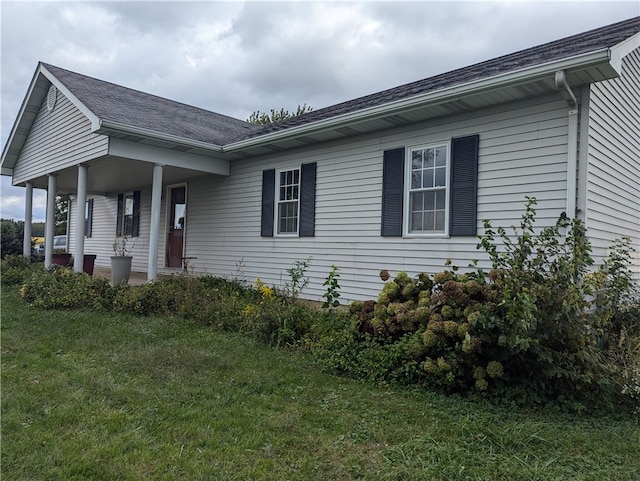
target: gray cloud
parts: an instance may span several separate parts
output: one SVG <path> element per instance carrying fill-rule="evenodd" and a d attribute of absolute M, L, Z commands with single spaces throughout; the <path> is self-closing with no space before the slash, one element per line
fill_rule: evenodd
<path fill-rule="evenodd" d="M 152 2 L 116 1 L 112 2 L 1 2 L 1 140 L 5 143 L 39 60 L 84 74 L 243 119 L 253 111 L 284 107 L 290 110 L 303 103 L 319 108 L 563 37 L 640 14 L 637 2 L 362 2 L 194 2 L 168 1 Z M 3 217 L 23 217 L 22 190 L 10 187 L 10 180 L 3 176 L 0 206 Z"/>

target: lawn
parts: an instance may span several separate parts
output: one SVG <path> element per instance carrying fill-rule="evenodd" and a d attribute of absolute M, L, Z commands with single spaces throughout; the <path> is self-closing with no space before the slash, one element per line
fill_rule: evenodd
<path fill-rule="evenodd" d="M 45 311 L 26 307 L 13 289 L 3 289 L 2 300 L 2 478 L 9 480 L 323 480 L 369 479 L 374 480 L 640 480 L 640 426 L 634 420 L 608 417 L 600 418 L 503 408 L 422 391 L 372 386 L 323 373 L 316 368 L 303 351 L 270 349 L 246 338 L 172 317 L 149 317 L 78 311 Z"/>

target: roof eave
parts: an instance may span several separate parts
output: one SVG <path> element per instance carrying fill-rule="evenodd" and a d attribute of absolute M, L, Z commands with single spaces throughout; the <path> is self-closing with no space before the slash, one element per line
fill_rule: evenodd
<path fill-rule="evenodd" d="M 309 134 L 317 131 L 340 127 L 351 123 L 394 114 L 399 111 L 441 103 L 474 93 L 479 93 L 513 84 L 517 84 L 549 75 L 554 75 L 556 71 L 583 68 L 599 64 L 609 65 L 611 78 L 618 74 L 609 63 L 611 55 L 609 48 L 599 50 L 538 65 L 465 83 L 375 106 L 302 125 L 258 136 L 227 144 L 223 148 L 225 152 L 230 152 L 258 146 L 276 141 Z"/>
<path fill-rule="evenodd" d="M 1 175 L 12 175 L 13 169 L 17 160 L 18 154 L 22 147 L 22 145 L 17 148 L 14 143 L 18 141 L 16 133 L 25 128 L 21 126 L 25 117 L 25 113 L 30 104 L 30 101 L 33 97 L 37 87 L 42 66 L 40 63 L 33 76 L 26 94 L 23 100 L 19 111 L 3 149 L 0 163 L 1 169 Z M 35 119 L 35 113 L 31 116 Z M 44 98 L 43 94 L 40 103 Z M 28 122 L 32 123 L 33 119 Z"/>
<path fill-rule="evenodd" d="M 97 124 L 93 126 L 93 132 L 106 135 L 113 134 L 123 134 L 172 143 L 177 145 L 219 153 L 223 152 L 223 148 L 219 145 L 211 143 L 189 139 L 176 135 L 169 134 L 130 125 L 106 119 L 101 119 Z"/>

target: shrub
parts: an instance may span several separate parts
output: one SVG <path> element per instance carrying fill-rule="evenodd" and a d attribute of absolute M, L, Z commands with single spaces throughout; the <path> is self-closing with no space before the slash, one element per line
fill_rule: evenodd
<path fill-rule="evenodd" d="M 276 347 L 291 345 L 300 340 L 307 334 L 317 314 L 312 309 L 285 297 L 278 295 L 275 289 L 266 285 L 258 278 L 255 283 L 256 291 L 260 294 L 257 302 L 248 303 L 242 311 L 241 330 L 247 332 L 253 337 Z"/>
<path fill-rule="evenodd" d="M 173 276 L 140 286 L 112 285 L 104 278 L 75 273 L 69 268 L 55 267 L 48 271 L 41 268 L 31 274 L 24 268 L 30 263 L 16 258 L 3 263 L 14 282 L 23 281 L 21 296 L 32 305 L 43 308 L 98 308 L 142 315 L 174 315 L 227 330 L 244 332 L 259 340 L 275 346 L 293 345 L 309 331 L 317 315 L 316 311 L 278 293 L 257 279 L 255 289 L 248 288 L 240 281 L 208 277 Z M 20 275 L 12 273 L 13 265 Z M 293 283 L 299 287 L 301 283 Z"/>
<path fill-rule="evenodd" d="M 508 366 L 507 375 L 510 383 L 517 384 L 519 379 L 526 379 L 543 398 L 584 399 L 584 394 L 606 386 L 609 375 L 603 367 L 593 333 L 593 319 L 588 314 L 589 303 L 588 297 L 592 292 L 591 286 L 583 281 L 588 269 L 593 263 L 584 225 L 577 219 L 571 221 L 563 214 L 554 226 L 545 228 L 536 234 L 534 228 L 536 199 L 530 198 L 520 225 L 520 231 L 514 229 L 514 240 L 502 228 L 496 231 L 503 248 L 499 251 L 490 222 L 485 221 L 485 234 L 480 237 L 480 246 L 488 253 L 492 263 L 492 271 L 488 274 L 490 295 L 498 302 L 495 309 L 485 311 L 472 328 L 489 338 L 490 350 L 483 349 L 489 357 L 504 361 Z"/>
<path fill-rule="evenodd" d="M 112 288 L 105 278 L 90 276 L 84 273 L 76 273 L 66 267 L 55 266 L 49 270 L 43 270 L 32 273 L 20 289 L 20 294 L 27 302 L 36 307 L 49 309 L 62 308 L 88 309 L 105 307 L 105 300 L 110 298 L 108 291 Z"/>
<path fill-rule="evenodd" d="M 510 235 L 503 229 L 493 230 L 488 221 L 478 246 L 488 253 L 492 267 L 487 273 L 472 263 L 469 272 L 461 273 L 447 261 L 447 268 L 431 276 L 424 273 L 412 278 L 402 271 L 394 278 L 384 269 L 379 276 L 386 281 L 376 301 L 356 302 L 350 306 L 351 324 L 319 341 L 312 350 L 325 367 L 366 379 L 421 383 L 451 392 L 475 392 L 484 396 L 510 399 L 529 404 L 556 401 L 575 407 L 613 405 L 616 398 L 610 386 L 624 384 L 627 395 L 639 395 L 637 370 L 627 368 L 624 373 L 607 362 L 602 348 L 602 322 L 590 310 L 594 283 L 587 271 L 593 263 L 584 226 L 579 220 L 569 220 L 563 214 L 554 226 L 536 230 L 534 226 L 536 201 L 532 198 L 528 200 L 519 228 Z M 631 321 L 613 320 L 622 305 L 622 312 L 637 320 L 627 293 L 630 275 L 622 266 L 628 266 L 627 250 L 618 246 L 604 267 L 608 273 L 599 275 L 613 288 L 606 303 L 608 333 L 611 339 L 624 339 L 619 328 L 621 321 L 637 335 L 637 328 Z M 640 343 L 636 343 L 632 353 L 637 359 Z M 638 366 L 628 361 L 625 365 Z"/>
<path fill-rule="evenodd" d="M 590 277 L 596 291 L 594 315 L 600 347 L 608 367 L 615 375 L 614 379 L 624 397 L 636 407 L 636 413 L 640 415 L 640 289 L 630 269 L 632 250 L 630 238 L 617 239 L 612 245 L 609 255 L 597 271 Z"/>
<path fill-rule="evenodd" d="M 1 271 L 1 283 L 4 287 L 16 285 L 21 285 L 34 273 L 44 271 L 43 263 L 34 261 L 32 258 L 25 257 L 21 255 L 8 255 L 2 260 L 0 269 Z"/>

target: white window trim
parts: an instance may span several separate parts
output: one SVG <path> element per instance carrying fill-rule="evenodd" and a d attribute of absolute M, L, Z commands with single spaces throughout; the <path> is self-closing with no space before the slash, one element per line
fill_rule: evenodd
<path fill-rule="evenodd" d="M 122 218 L 121 220 L 122 224 L 122 236 L 133 237 L 133 224 L 133 219 L 135 215 L 135 197 L 133 191 L 129 191 L 127 192 L 123 192 L 123 197 L 122 214 L 121 212 Z M 127 197 L 129 197 L 132 199 L 132 208 L 133 210 L 131 216 L 132 221 L 131 226 L 131 230 L 132 232 L 128 233 L 126 231 L 126 224 L 125 220 L 127 216 L 126 211 Z"/>
<path fill-rule="evenodd" d="M 89 207 L 93 202 L 93 198 L 87 198 L 85 202 L 84 211 L 84 237 L 86 238 L 90 238 L 86 235 L 88 231 L 92 231 L 92 225 L 91 225 L 90 226 L 89 220 L 91 220 L 91 224 L 93 220 L 92 217 L 92 212 L 89 212 Z M 93 211 L 93 206 L 92 209 Z"/>
<path fill-rule="evenodd" d="M 450 238 L 449 230 L 450 218 L 450 187 L 451 181 L 450 177 L 451 161 L 451 141 L 441 141 L 425 144 L 411 146 L 406 149 L 404 189 L 403 209 L 404 213 L 403 218 L 403 237 L 408 238 Z M 412 173 L 411 168 L 413 151 L 433 148 L 446 147 L 446 162 L 445 177 L 446 181 L 445 190 L 445 209 L 444 232 L 409 232 L 411 214 L 410 209 L 410 200 Z"/>
<path fill-rule="evenodd" d="M 276 177 L 274 197 L 274 237 L 299 237 L 300 221 L 300 207 L 301 185 L 301 180 L 302 170 L 301 165 L 277 169 L 276 170 Z M 293 171 L 298 170 L 298 189 L 297 210 L 297 227 L 296 232 L 279 233 L 279 218 L 280 192 L 280 174 L 283 172 Z"/>

